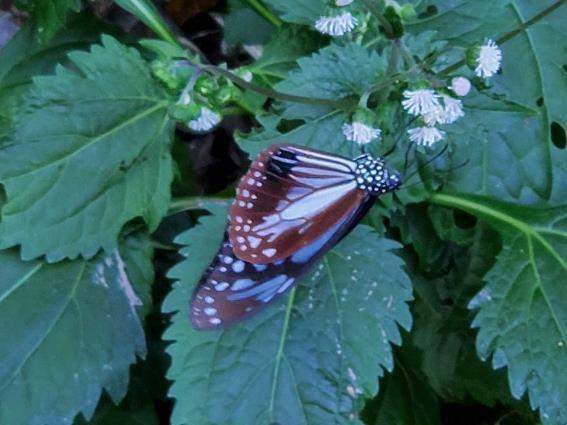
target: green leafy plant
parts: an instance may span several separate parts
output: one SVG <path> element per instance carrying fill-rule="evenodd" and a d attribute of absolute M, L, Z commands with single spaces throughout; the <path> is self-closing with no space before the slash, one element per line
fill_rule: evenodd
<path fill-rule="evenodd" d="M 265 425 L 368 424 L 533 424 L 558 425 L 567 424 L 567 188 L 566 182 L 567 9 L 565 0 L 429 1 L 347 0 L 231 0 L 215 12 L 223 31 L 224 63 L 216 59 L 174 24 L 163 3 L 146 0 L 116 0 L 116 16 L 138 20 L 138 31 L 106 15 L 89 2 L 44 0 L 14 3 L 29 19 L 0 50 L 0 354 L 0 420 L 1 424 L 141 423 Z M 210 191 L 203 182 L 203 146 L 221 134 L 251 158 L 273 143 L 293 143 L 352 158 L 367 151 L 402 172 L 405 181 L 397 192 L 380 197 L 366 218 L 285 295 L 256 317 L 219 332 L 194 331 L 189 320 L 189 303 L 194 288 L 221 244 L 237 172 Z M 236 131 L 227 117 L 235 117 L 251 129 Z"/>

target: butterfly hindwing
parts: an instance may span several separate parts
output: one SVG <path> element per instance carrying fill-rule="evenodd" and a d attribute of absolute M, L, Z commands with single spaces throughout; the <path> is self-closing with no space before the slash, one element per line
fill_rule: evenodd
<path fill-rule="evenodd" d="M 239 184 L 236 198 L 229 212 L 229 237 L 237 258 L 256 264 L 265 264 L 284 259 L 322 234 L 332 225 L 345 219 L 367 197 L 363 191 L 357 189 L 354 172 L 355 162 L 344 158 L 292 145 L 273 145 L 259 155 Z"/>
<path fill-rule="evenodd" d="M 305 272 L 355 226 L 366 213 L 372 203 L 366 202 L 358 205 L 344 221 L 338 222 L 324 231 L 322 235 L 304 246 L 287 258 L 268 264 L 253 264 L 240 259 L 235 254 L 227 234 L 216 256 L 202 277 L 194 292 L 191 304 L 191 320 L 195 329 L 204 330 L 221 329 L 240 321 L 259 312 L 268 304 L 291 288 Z"/>

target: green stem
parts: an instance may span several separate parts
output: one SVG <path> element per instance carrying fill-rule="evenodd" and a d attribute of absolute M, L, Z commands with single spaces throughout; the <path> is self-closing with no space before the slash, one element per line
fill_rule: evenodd
<path fill-rule="evenodd" d="M 146 0 L 115 0 L 118 5 L 138 18 L 160 37 L 164 40 L 176 45 L 180 45 L 180 44 L 154 5 Z"/>
<path fill-rule="evenodd" d="M 172 215 L 183 211 L 197 209 L 206 209 L 207 204 L 215 203 L 225 205 L 231 200 L 229 198 L 215 197 L 183 197 L 181 198 L 175 198 L 170 202 L 168 210 L 168 215 Z"/>
<path fill-rule="evenodd" d="M 372 14 L 375 16 L 383 27 L 385 32 L 389 36 L 391 36 L 393 32 L 393 29 L 390 23 L 375 5 L 373 4 L 371 0 L 362 0 L 362 2 L 370 12 Z"/>
<path fill-rule="evenodd" d="M 242 88 L 251 90 L 259 93 L 271 98 L 290 102 L 321 106 L 327 106 L 337 108 L 346 108 L 354 105 L 353 101 L 345 100 L 338 100 L 315 98 L 293 95 L 279 92 L 272 89 L 254 84 L 255 83 L 248 82 L 238 77 L 229 71 L 212 65 L 207 65 L 189 64 L 191 65 L 222 76 L 230 80 Z"/>
<path fill-rule="evenodd" d="M 395 75 L 400 57 L 401 43 L 400 39 L 395 39 L 392 44 L 392 48 L 386 73 L 386 76 L 388 79 Z M 388 96 L 390 92 L 390 84 L 383 84 L 383 86 L 378 94 L 378 104 L 385 100 Z"/>
<path fill-rule="evenodd" d="M 264 6 L 260 0 L 246 0 L 249 5 L 259 14 L 266 20 L 277 28 L 282 26 L 283 22 L 269 10 Z"/>
<path fill-rule="evenodd" d="M 512 39 L 527 29 L 553 12 L 567 2 L 567 0 L 559 0 L 554 3 L 531 18 L 497 39 L 496 40 L 496 44 L 503 44 Z M 467 60 L 463 59 L 439 71 L 438 75 L 447 75 L 465 65 Z"/>

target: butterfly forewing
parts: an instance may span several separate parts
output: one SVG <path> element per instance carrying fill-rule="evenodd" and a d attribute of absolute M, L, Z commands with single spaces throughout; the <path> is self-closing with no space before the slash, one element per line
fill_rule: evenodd
<path fill-rule="evenodd" d="M 254 264 L 266 264 L 285 259 L 302 247 L 308 245 L 336 223 L 344 221 L 366 197 L 365 193 L 357 188 L 354 173 L 355 161 L 292 145 L 274 145 L 259 155 L 239 184 L 235 201 L 229 212 L 229 238 L 236 256 L 241 259 Z"/>

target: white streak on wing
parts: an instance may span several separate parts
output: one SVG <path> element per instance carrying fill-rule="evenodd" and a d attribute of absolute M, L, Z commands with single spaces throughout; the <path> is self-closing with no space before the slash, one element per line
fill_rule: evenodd
<path fill-rule="evenodd" d="M 355 189 L 357 186 L 355 181 L 351 181 L 335 186 L 315 191 L 301 199 L 301 201 L 293 203 L 287 208 L 280 213 L 281 218 L 287 220 L 292 220 L 312 216 L 327 208 L 351 190 Z"/>
<path fill-rule="evenodd" d="M 300 183 L 311 186 L 315 188 L 321 186 L 325 186 L 336 185 L 342 183 L 346 181 L 353 181 L 354 177 L 347 179 L 344 177 L 320 178 L 313 178 L 298 176 L 291 174 L 290 173 L 289 177 L 294 180 Z"/>
<path fill-rule="evenodd" d="M 339 177 L 343 178 L 348 177 L 353 175 L 349 173 L 338 172 L 334 170 L 325 169 L 313 167 L 295 166 L 297 167 L 293 167 L 293 173 L 301 173 L 308 174 L 316 176 L 335 177 Z"/>
<path fill-rule="evenodd" d="M 344 171 L 347 172 L 354 170 L 357 164 L 354 161 L 337 156 L 331 155 L 327 155 L 301 149 L 294 149 L 301 154 L 298 155 L 296 154 L 297 159 L 309 163 L 314 163 L 322 166 Z"/>

